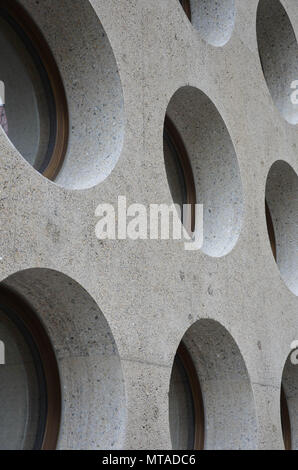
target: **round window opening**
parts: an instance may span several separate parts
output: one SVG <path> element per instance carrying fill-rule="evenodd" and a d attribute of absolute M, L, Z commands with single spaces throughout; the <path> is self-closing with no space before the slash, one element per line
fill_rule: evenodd
<path fill-rule="evenodd" d="M 170 383 L 169 398 L 169 411 L 170 431 L 173 450 L 202 450 L 204 446 L 204 411 L 202 394 L 198 377 L 190 355 L 185 345 L 181 343 L 176 354 L 173 365 Z"/>
<path fill-rule="evenodd" d="M 267 229 L 272 250 L 280 275 L 288 288 L 297 296 L 298 294 L 298 283 L 297 262 L 298 258 L 297 241 L 297 218 L 298 214 L 297 195 L 298 181 L 297 174 L 291 166 L 286 162 L 282 160 L 278 160 L 272 166 L 268 174 L 266 185 L 266 211 Z"/>
<path fill-rule="evenodd" d="M 258 4 L 256 28 L 260 62 L 266 83 L 274 103 L 281 114 L 291 125 L 298 125 L 298 107 L 295 99 L 296 95 L 296 82 L 298 75 L 298 45 L 296 35 L 290 19 L 285 8 L 279 0 L 260 0 Z"/>
<path fill-rule="evenodd" d="M 32 310 L 25 302 L 11 291 L 5 288 L 0 289 L 0 339 L 1 343 L 0 374 L 0 398 L 1 402 L 0 417 L 0 450 L 47 450 L 56 448 L 61 414 L 61 394 L 58 368 L 55 356 L 48 336 Z"/>
<path fill-rule="evenodd" d="M 9 139 L 24 158 L 39 172 L 53 181 L 58 173 L 63 161 L 66 151 L 68 136 L 68 115 L 66 98 L 60 74 L 52 54 L 40 31 L 26 11 L 15 1 L 8 2 L 0 0 L 0 48 L 1 52 L 0 73 L 1 90 L 0 107 L 0 122 Z"/>

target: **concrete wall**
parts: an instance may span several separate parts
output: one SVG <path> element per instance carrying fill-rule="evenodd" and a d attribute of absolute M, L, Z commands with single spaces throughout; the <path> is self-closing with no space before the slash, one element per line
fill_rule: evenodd
<path fill-rule="evenodd" d="M 60 68 L 68 99 L 71 135 L 65 163 L 54 184 L 37 173 L 18 152 L 0 128 L 1 229 L 0 268 L 3 282 L 20 292 L 33 304 L 48 331 L 58 358 L 62 385 L 63 409 L 59 448 L 171 448 L 168 397 L 170 376 L 176 350 L 183 336 L 188 345 L 200 377 L 206 408 L 206 448 L 244 448 L 283 449 L 280 415 L 280 390 L 283 372 L 292 341 L 298 339 L 297 300 L 297 231 L 298 209 L 297 182 L 298 160 L 297 108 L 288 103 L 288 78 L 298 79 L 297 60 L 298 11 L 296 0 L 281 0 L 291 22 L 285 16 L 267 19 L 268 1 L 262 1 L 257 22 L 258 0 L 227 0 L 214 14 L 215 2 L 190 1 L 195 10 L 193 27 L 177 0 L 170 0 L 21 0 L 46 36 Z M 202 250 L 187 253 L 181 241 L 100 241 L 95 238 L 95 209 L 99 203 L 117 203 L 118 195 L 126 195 L 129 203 L 171 203 L 163 155 L 163 124 L 167 109 L 172 115 L 190 153 L 200 200 L 214 211 L 215 217 L 206 220 L 206 236 Z M 281 249 L 276 264 L 270 247 L 265 218 L 265 191 Z M 285 380 L 289 383 L 290 415 L 297 409 L 297 370 L 287 366 Z M 279 34 L 281 50 L 268 49 L 266 37 Z M 293 432 L 297 446 L 297 419 L 292 418 Z M 218 15 L 215 30 L 209 14 Z M 265 77 L 262 70 L 258 49 L 258 39 Z"/>

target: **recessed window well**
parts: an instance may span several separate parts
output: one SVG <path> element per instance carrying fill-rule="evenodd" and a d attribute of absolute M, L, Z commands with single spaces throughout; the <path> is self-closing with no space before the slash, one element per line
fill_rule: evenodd
<path fill-rule="evenodd" d="M 289 123 L 294 125 L 298 123 L 298 105 L 293 101 L 292 96 L 295 90 L 292 87 L 293 82 L 297 81 L 298 77 L 298 46 L 296 36 L 287 13 L 279 0 L 260 0 L 257 12 L 257 35 L 259 54 L 262 68 L 267 85 L 275 104 L 282 115 Z"/>
<path fill-rule="evenodd" d="M 298 216 L 298 179 L 297 175 L 291 166 L 284 161 L 280 160 L 272 165 L 267 178 L 266 189 L 266 216 L 269 239 L 274 256 L 282 278 L 290 290 L 296 295 L 298 295 L 298 273 L 297 269 L 298 263 L 298 228 L 297 224 Z"/>
<path fill-rule="evenodd" d="M 46 332 L 32 309 L 23 299 L 8 289 L 1 287 L 0 292 L 0 339 L 4 347 L 5 356 L 4 363 L 0 365 L 0 398 L 1 402 L 0 415 L 0 450 L 55 449 L 60 425 L 61 399 L 59 376 L 56 359 Z"/>
<path fill-rule="evenodd" d="M 107 34 L 101 22 L 101 3 L 87 0 L 44 0 L 37 2 L 33 0 L 8 1 L 0 0 L 2 14 L 1 49 L 0 81 L 4 81 L 6 88 L 6 109 L 9 138 L 20 153 L 44 175 L 53 180 L 58 185 L 68 189 L 80 190 L 93 187 L 106 179 L 115 167 L 121 154 L 124 137 L 124 101 L 122 87 L 116 58 Z"/>
<path fill-rule="evenodd" d="M 233 32 L 235 21 L 235 0 L 223 0 L 219 1 L 215 0 L 180 0 L 180 3 L 189 19 L 193 25 L 204 39 L 210 44 L 217 47 L 225 45 L 229 40 Z"/>
<path fill-rule="evenodd" d="M 199 89 L 189 86 L 178 89 L 171 99 L 167 108 L 164 126 L 164 151 L 166 174 L 174 202 L 188 201 L 192 208 L 192 228 L 194 223 L 194 203 L 203 204 L 204 212 L 204 235 L 202 251 L 210 256 L 217 257 L 223 256 L 230 252 L 236 244 L 241 230 L 243 215 L 243 195 L 240 171 L 236 154 L 230 135 L 223 119 L 213 102 Z"/>
<path fill-rule="evenodd" d="M 198 321 L 190 327 L 183 337 L 173 363 L 169 392 L 169 421 L 173 450 L 207 449 L 221 450 L 230 449 L 255 449 L 257 445 L 257 425 L 254 401 L 249 375 L 239 348 L 228 331 L 217 322 L 212 320 L 203 319 Z"/>
<path fill-rule="evenodd" d="M 201 450 L 204 445 L 204 412 L 202 396 L 199 382 L 196 370 L 192 362 L 192 359 L 183 343 L 181 343 L 175 356 L 170 383 L 169 399 L 170 429 L 173 449 L 178 450 L 193 450 L 191 449 Z"/>
<path fill-rule="evenodd" d="M 119 352 L 112 332 L 104 315 L 91 295 L 75 280 L 60 272 L 44 268 L 34 268 L 14 273 L 2 282 L 3 289 L 10 289 L 23 300 L 16 304 L 8 304 L 6 295 L 0 305 L 0 338 L 6 345 L 6 366 L 0 365 L 0 448 L 55 448 L 59 424 L 59 439 L 56 448 L 65 450 L 116 449 L 123 448 L 125 436 L 126 420 L 126 398 L 124 380 Z M 59 368 L 59 381 L 56 363 L 49 362 L 51 358 L 53 362 L 53 352 L 36 316 L 41 318 L 55 351 Z M 61 383 L 63 413 L 60 420 L 59 383 Z"/>
<path fill-rule="evenodd" d="M 50 179 L 54 179 L 62 164 L 66 150 L 68 133 L 68 111 L 62 81 L 53 57 L 47 44 L 35 23 L 23 8 L 16 1 L 0 1 L 0 48 L 1 52 L 0 73 L 0 78 L 5 87 L 5 106 L 1 110 L 2 115 L 1 120 L 2 126 L 11 141 L 24 158 L 38 171 Z"/>

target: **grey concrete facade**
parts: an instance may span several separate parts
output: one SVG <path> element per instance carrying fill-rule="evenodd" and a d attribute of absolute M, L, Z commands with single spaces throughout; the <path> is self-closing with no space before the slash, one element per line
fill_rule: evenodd
<path fill-rule="evenodd" d="M 284 368 L 294 340 L 298 340 L 297 260 L 298 252 L 298 138 L 296 112 L 283 101 L 284 77 L 279 74 L 280 83 L 272 84 L 276 62 L 263 60 L 264 78 L 258 50 L 257 19 L 258 0 L 225 1 L 220 31 L 213 33 L 205 20 L 201 29 L 191 25 L 179 2 L 172 0 L 22 0 L 48 41 L 61 72 L 69 105 L 71 134 L 65 163 L 56 181 L 51 182 L 35 171 L 18 152 L 0 128 L 1 230 L 0 266 L 2 283 L 15 289 L 32 303 L 49 333 L 58 359 L 63 395 L 63 411 L 59 442 L 60 449 L 96 449 L 103 448 L 158 449 L 171 448 L 168 395 L 170 378 L 175 353 L 184 335 L 200 377 L 206 409 L 206 448 L 283 449 L 280 413 L 280 390 Z M 193 165 L 203 169 L 203 182 L 195 177 L 201 200 L 216 210 L 215 222 L 206 222 L 207 237 L 201 251 L 186 252 L 182 241 L 124 240 L 98 240 L 95 235 L 95 208 L 101 203 L 117 204 L 118 195 L 125 195 L 129 203 L 172 203 L 163 157 L 163 125 L 167 110 L 172 114 L 190 152 Z M 298 447 L 298 369 L 288 364 L 286 370 L 294 447 Z M 289 62 L 287 79 L 298 80 L 297 61 L 298 13 L 297 0 L 281 0 L 296 35 L 296 52 L 278 55 Z M 265 218 L 265 194 L 273 216 L 281 256 L 276 263 L 271 250 Z M 282 26 L 283 50 L 288 50 L 287 40 L 292 31 L 287 23 Z M 197 135 L 198 123 L 204 130 L 204 138 Z M 223 148 L 226 161 L 215 158 Z"/>

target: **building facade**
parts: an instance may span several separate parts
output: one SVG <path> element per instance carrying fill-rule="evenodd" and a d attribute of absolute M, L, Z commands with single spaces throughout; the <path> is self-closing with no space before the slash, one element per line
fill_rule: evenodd
<path fill-rule="evenodd" d="M 298 0 L 100 0 L 0 0 L 1 100 L 0 152 L 1 178 L 0 398 L 0 449 L 297 449 L 298 445 L 298 226 Z M 203 205 L 202 245 L 187 250 L 184 238 L 148 236 L 149 224 L 141 235 L 136 205 L 173 205 L 189 205 L 179 223 L 189 233 L 199 226 L 195 203 Z M 118 212 L 126 197 L 125 224 L 134 219 L 129 232 Z M 116 214 L 98 226 L 112 206 Z M 100 228 L 106 230 L 106 237 L 99 235 Z"/>

